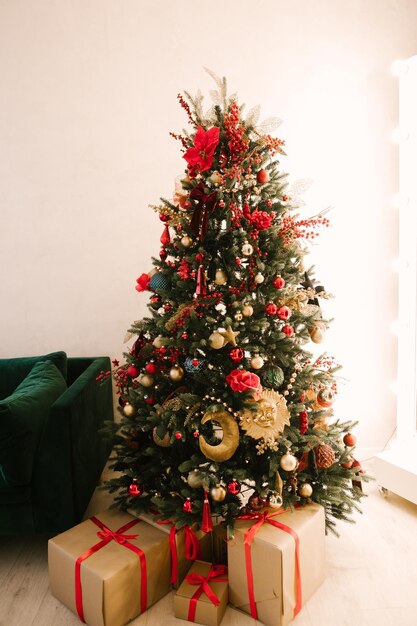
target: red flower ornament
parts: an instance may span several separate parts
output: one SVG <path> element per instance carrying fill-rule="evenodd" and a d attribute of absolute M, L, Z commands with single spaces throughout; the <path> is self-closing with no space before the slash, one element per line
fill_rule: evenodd
<path fill-rule="evenodd" d="M 189 148 L 185 153 L 183 157 L 187 162 L 190 175 L 193 175 L 197 172 L 202 172 L 210 169 L 213 161 L 213 156 L 219 141 L 220 127 L 214 126 L 207 131 L 206 131 L 199 125 L 194 138 L 194 147 Z"/>
<path fill-rule="evenodd" d="M 263 230 L 271 227 L 273 220 L 270 214 L 264 211 L 255 210 L 250 217 L 250 220 L 255 227 L 259 230 Z"/>
<path fill-rule="evenodd" d="M 149 290 L 150 275 L 147 273 L 142 273 L 136 281 L 137 283 L 135 287 L 135 289 L 139 292 L 146 291 L 144 290 Z"/>
<path fill-rule="evenodd" d="M 262 390 L 260 379 L 256 374 L 245 370 L 235 369 L 230 372 L 226 378 L 226 381 L 233 391 L 238 392 L 251 391 L 254 395 L 254 399 L 258 398 Z"/>

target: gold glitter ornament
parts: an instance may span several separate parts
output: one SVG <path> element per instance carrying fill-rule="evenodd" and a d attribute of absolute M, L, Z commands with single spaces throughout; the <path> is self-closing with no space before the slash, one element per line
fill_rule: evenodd
<path fill-rule="evenodd" d="M 187 235 L 184 235 L 181 239 L 181 243 L 183 247 L 188 248 L 192 245 L 193 241 L 192 238 Z"/>
<path fill-rule="evenodd" d="M 184 372 L 183 368 L 177 365 L 170 369 L 169 376 L 170 377 L 172 381 L 176 382 L 181 381 L 184 376 Z"/>
<path fill-rule="evenodd" d="M 313 491 L 312 485 L 308 483 L 304 483 L 299 486 L 298 491 L 298 492 L 301 497 L 308 498 L 312 495 Z"/>
<path fill-rule="evenodd" d="M 131 417 L 136 414 L 136 409 L 132 404 L 128 403 L 126 403 L 123 408 L 123 412 L 125 416 L 130 417 Z"/>
<path fill-rule="evenodd" d="M 242 310 L 242 313 L 244 317 L 249 317 L 253 315 L 254 310 L 252 305 L 248 303 L 245 303 Z"/>
<path fill-rule="evenodd" d="M 280 467 L 285 471 L 290 472 L 296 469 L 298 462 L 297 458 L 293 455 L 288 452 L 282 456 L 280 460 Z"/>
<path fill-rule="evenodd" d="M 225 498 L 227 494 L 225 487 L 220 484 L 219 484 L 215 486 L 210 490 L 210 495 L 212 499 L 216 502 L 222 502 Z"/>
<path fill-rule="evenodd" d="M 252 357 L 250 361 L 250 364 L 253 369 L 260 369 L 262 368 L 264 364 L 264 360 L 261 356 L 257 355 L 256 355 Z"/>
<path fill-rule="evenodd" d="M 290 417 L 285 398 L 278 393 L 272 390 L 264 388 L 257 403 L 257 410 L 244 409 L 240 419 L 240 427 L 249 436 L 255 439 L 277 439 L 279 435 L 283 432 L 285 426 L 290 424 Z"/>
<path fill-rule="evenodd" d="M 227 276 L 225 272 L 223 270 L 219 269 L 218 269 L 215 274 L 215 279 L 214 281 L 216 285 L 223 285 L 227 283 Z"/>
<path fill-rule="evenodd" d="M 218 332 L 213 332 L 209 337 L 208 341 L 211 348 L 216 349 L 221 349 L 225 344 L 225 340 L 223 336 L 223 335 Z"/>
<path fill-rule="evenodd" d="M 138 380 L 141 385 L 145 387 L 149 387 L 153 385 L 154 381 L 154 379 L 151 375 L 147 374 L 143 374 L 139 376 Z"/>

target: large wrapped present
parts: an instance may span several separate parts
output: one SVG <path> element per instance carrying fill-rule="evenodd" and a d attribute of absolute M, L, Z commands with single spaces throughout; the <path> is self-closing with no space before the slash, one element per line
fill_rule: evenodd
<path fill-rule="evenodd" d="M 214 526 L 212 534 L 212 552 L 213 556 L 212 559 L 215 564 L 222 564 L 227 565 L 227 525 L 224 523 Z"/>
<path fill-rule="evenodd" d="M 227 568 L 223 565 L 217 565 L 197 560 L 193 564 L 174 597 L 174 611 L 177 618 L 210 626 L 219 626 L 227 606 L 228 600 Z"/>
<path fill-rule="evenodd" d="M 183 527 L 178 529 L 172 521 L 161 521 L 156 516 L 149 514 L 141 514 L 139 517 L 151 525 L 164 531 L 169 535 L 169 539 L 171 555 L 171 583 L 174 588 L 178 588 L 191 566 L 193 562 L 197 559 L 210 562 L 212 559 L 212 539 L 211 534 L 197 529 L 196 525 Z"/>
<path fill-rule="evenodd" d="M 91 626 L 122 626 L 145 610 L 170 591 L 171 561 L 169 539 L 166 533 L 124 512 L 109 509 L 48 541 L 48 555 L 50 587 L 53 595 Z"/>
<path fill-rule="evenodd" d="M 308 600 L 323 581 L 325 569 L 325 520 L 323 506 L 312 503 L 293 511 L 267 511 L 241 516 L 234 529 L 234 538 L 228 542 L 229 594 L 230 603 L 268 626 L 286 626 L 300 610 L 304 602 Z"/>

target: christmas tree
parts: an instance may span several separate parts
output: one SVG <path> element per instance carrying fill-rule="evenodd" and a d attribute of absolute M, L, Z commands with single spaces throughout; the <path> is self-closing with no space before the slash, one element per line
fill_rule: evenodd
<path fill-rule="evenodd" d="M 164 225 L 159 259 L 153 259 L 153 270 L 138 277 L 136 290 L 152 292 L 148 306 L 151 316 L 133 323 L 130 333 L 137 338 L 115 373 L 121 416 L 115 435 L 113 467 L 118 473 L 107 485 L 119 507 L 142 513 L 154 511 L 163 519 L 174 520 L 178 527 L 195 522 L 208 531 L 214 515 L 230 524 L 243 512 L 264 508 L 292 507 L 314 501 L 324 506 L 328 528 L 333 529 L 336 519 L 350 520 L 362 495 L 360 478 L 366 478 L 352 454 L 355 438 L 351 433 L 354 423 L 336 419 L 332 407 L 337 392 L 336 363 L 325 354 L 315 359 L 307 349 L 310 342 L 321 343 L 329 322 L 323 317 L 320 302 L 331 296 L 314 280 L 313 269 L 305 266 L 308 243 L 328 221 L 324 213 L 304 219 L 296 212 L 301 208 L 277 157 L 284 154 L 283 141 L 270 135 L 277 121 L 274 117 L 258 126 L 259 106 L 245 114 L 236 97 L 227 95 L 226 82 L 210 72 L 218 88 L 210 93 L 215 104 L 204 114 L 202 94 L 178 96 L 191 130 L 171 134 L 179 142 L 187 168 L 182 178 L 177 181 L 173 201 L 164 199 L 154 208 Z"/>

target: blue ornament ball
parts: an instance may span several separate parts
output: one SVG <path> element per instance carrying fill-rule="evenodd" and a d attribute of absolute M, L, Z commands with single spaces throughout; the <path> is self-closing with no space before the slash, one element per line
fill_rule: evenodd
<path fill-rule="evenodd" d="M 155 292 L 161 290 L 167 290 L 170 283 L 169 279 L 166 275 L 161 272 L 158 272 L 152 276 L 150 280 L 149 285 L 150 289 Z"/>
<path fill-rule="evenodd" d="M 189 373 L 193 374 L 201 372 L 205 369 L 206 363 L 204 359 L 196 357 L 192 357 L 188 356 L 184 363 L 184 369 Z"/>

